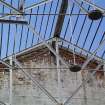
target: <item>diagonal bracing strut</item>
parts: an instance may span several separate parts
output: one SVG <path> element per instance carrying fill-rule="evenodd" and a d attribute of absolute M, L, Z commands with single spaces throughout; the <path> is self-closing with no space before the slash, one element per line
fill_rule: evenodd
<path fill-rule="evenodd" d="M 34 86 L 38 86 L 49 98 L 50 99 L 55 103 L 57 104 L 55 105 L 60 105 L 58 101 L 44 88 L 39 84 L 37 80 L 33 79 L 32 76 L 23 70 L 21 65 L 20 64 L 17 60 L 13 60 L 18 66 L 20 69 L 18 70 L 21 70 L 24 74 L 26 76 L 30 79 L 31 79 L 34 85 Z M 0 59 L 0 62 L 6 66 L 11 69 L 14 69 L 15 67 L 11 65 Z"/>
<path fill-rule="evenodd" d="M 26 76 L 30 79 L 32 80 L 34 86 L 38 86 L 42 91 L 43 92 L 50 98 L 48 99 L 50 99 L 55 103 L 57 104 L 55 105 L 59 105 L 59 102 L 50 94 L 52 93 L 49 93 L 41 84 L 40 85 L 38 81 L 33 78 L 31 74 L 28 73 L 22 69 L 22 66 L 16 59 L 16 58 L 13 60 L 18 67 L 21 68 L 21 70 L 25 75 Z"/>
<path fill-rule="evenodd" d="M 84 63 L 81 69 L 82 70 L 86 69 L 85 68 L 92 59 L 93 59 L 97 52 L 101 47 L 102 46 L 105 44 L 105 39 L 104 39 L 93 53 Z M 80 90 L 84 83 L 85 85 L 87 83 L 87 79 L 72 93 L 72 94 L 64 103 L 64 105 L 67 105 L 75 94 Z"/>
<path fill-rule="evenodd" d="M 89 79 L 88 80 L 88 76 L 80 85 L 72 94 L 64 103 L 63 105 L 67 105 L 70 101 L 77 93 L 82 87 L 82 86 L 86 84 Z M 103 65 L 101 64 L 99 65 L 98 65 L 93 73 L 94 76 L 94 73 Z"/>
<path fill-rule="evenodd" d="M 34 8 L 48 3 L 54 1 L 52 0 L 44 0 L 40 2 L 36 4 L 36 2 L 34 5 L 34 3 L 30 6 L 24 8 L 24 11 L 27 11 Z M 2 0 L 0 0 L 0 1 L 2 4 L 10 9 L 11 9 L 16 12 L 14 15 L 15 16 L 17 12 L 18 16 L 19 14 L 23 15 L 23 13 L 22 13 L 18 10 L 9 4 L 5 2 Z M 0 19 L 3 19 L 7 17 L 13 16 L 13 14 L 11 15 L 12 14 L 7 14 L 2 16 L 1 15 Z"/>
<path fill-rule="evenodd" d="M 29 23 L 27 26 L 30 30 L 30 32 L 31 30 L 33 34 L 37 36 L 41 41 L 42 39 L 42 43 L 47 47 L 48 47 L 51 52 L 57 57 L 58 57 L 58 58 L 64 65 L 68 67 L 69 70 L 70 65 L 69 67 L 68 63 L 65 62 L 59 54 L 57 54 L 55 50 L 42 38 L 40 34 L 36 31 L 35 30 Z"/>
<path fill-rule="evenodd" d="M 7 3 L 3 0 L 0 0 L 0 4 L 1 2 L 2 4 L 10 9 L 15 11 L 16 13 L 21 14 L 23 14 L 16 9 L 16 8 L 11 5 Z"/>

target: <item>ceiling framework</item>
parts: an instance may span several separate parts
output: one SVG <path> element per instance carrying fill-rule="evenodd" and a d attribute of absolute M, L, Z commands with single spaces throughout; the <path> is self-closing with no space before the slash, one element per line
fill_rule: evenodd
<path fill-rule="evenodd" d="M 24 50 L 32 48 L 34 46 L 39 45 L 39 43 L 43 43 L 56 57 L 57 61 L 57 68 L 59 65 L 59 61 L 60 61 L 69 69 L 71 65 L 70 65 L 61 57 L 57 51 L 57 47 L 56 46 L 56 51 L 53 46 L 47 42 L 47 40 L 54 37 L 55 38 L 51 43 L 55 41 L 56 43 L 54 44 L 58 44 L 59 41 L 61 41 L 61 48 L 65 47 L 68 51 L 70 50 L 75 52 L 72 53 L 77 53 L 81 55 L 84 55 L 86 58 L 85 62 L 83 62 L 81 69 L 84 70 L 89 63 L 93 60 L 97 58 L 100 58 L 101 64 L 97 64 L 96 70 L 100 68 L 103 64 L 105 59 L 105 40 L 104 36 L 105 34 L 104 25 L 105 20 L 104 16 L 100 19 L 96 21 L 91 20 L 88 18 L 88 14 L 91 9 L 92 11 L 94 7 L 95 8 L 103 12 L 103 16 L 105 11 L 103 6 L 101 7 L 85 0 L 78 0 L 80 1 L 74 0 L 39 0 L 31 3 L 26 0 L 25 1 L 23 5 L 24 8 L 22 13 L 19 9 L 19 4 L 20 4 L 19 0 L 14 3 L 14 1 L 12 0 L 9 2 L 1 0 L 0 1 L 2 5 L 0 8 L 2 10 L 0 14 L 0 34 L 0 62 L 4 65 L 5 65 L 12 70 L 13 66 L 5 62 L 4 58 L 12 57 L 10 55 L 14 56 Z M 33 78 L 22 69 L 23 68 L 19 62 L 15 58 L 13 59 L 17 66 L 17 68 L 21 68 L 21 69 L 27 77 L 29 77 L 33 82 L 36 85 L 55 103 L 58 105 L 61 105 L 61 102 L 59 102 L 44 88 L 38 82 L 33 80 Z M 81 85 L 77 88 L 63 104 L 63 105 L 67 105 L 79 90 L 87 83 L 88 79 L 88 77 L 85 81 L 84 79 Z M 10 75 L 10 78 L 12 78 L 12 75 Z M 12 92 L 9 96 L 11 97 Z M 4 23 L 9 23 L 5 25 Z M 65 45 L 65 42 L 69 42 L 67 43 Z M 25 20 L 26 21 L 21 21 L 21 20 Z M 10 83 L 11 88 L 12 88 L 11 84 Z M 85 91 L 84 89 L 84 93 L 85 95 Z M 84 98 L 85 100 L 85 96 L 84 94 Z M 105 3 L 104 0 L 103 3 Z M 79 47 L 79 49 L 76 48 Z M 85 13 L 82 12 L 84 11 Z M 3 19 L 6 18 L 5 20 Z"/>
<path fill-rule="evenodd" d="M 15 17 L 16 16 L 22 14 L 27 22 L 30 24 L 32 23 L 33 27 L 37 27 L 35 28 L 37 29 L 39 34 L 42 34 L 43 38 L 46 40 L 58 34 L 65 40 L 72 42 L 71 36 L 69 32 L 70 24 L 70 19 L 69 14 L 71 17 L 72 20 L 73 18 L 72 25 L 73 29 L 72 30 L 72 36 L 74 36 L 75 44 L 83 49 L 88 50 L 86 51 L 92 52 L 92 50 L 95 50 L 94 44 L 98 38 L 98 33 L 100 37 L 100 38 L 102 38 L 97 41 L 97 45 L 103 40 L 104 36 L 104 32 L 103 28 L 101 29 L 104 23 L 104 17 L 101 19 L 96 21 L 92 21 L 88 19 L 87 14 L 84 14 L 80 7 L 81 7 L 88 11 L 91 10 L 93 5 L 89 5 L 89 2 L 86 7 L 83 6 L 87 4 L 83 1 L 79 1 L 73 0 L 69 1 L 67 0 L 62 2 L 58 0 L 53 1 L 51 0 L 39 1 L 38 3 L 36 2 L 33 4 L 27 5 L 27 1 L 25 1 L 24 13 L 19 12 L 19 11 L 16 7 L 14 10 L 14 2 L 11 0 L 11 2 L 6 3 L 6 2 L 1 0 L 0 2 L 5 6 L 1 6 L 2 10 L 3 10 L 1 16 L 2 17 L 4 17 L 6 13 L 9 14 L 15 14 L 15 15 L 14 17 L 13 15 L 9 15 L 9 17 L 5 17 L 5 19 L 9 20 L 10 19 L 15 19 Z M 1 23 L 1 39 L 0 43 L 1 49 L 4 43 L 3 41 L 5 36 L 6 38 L 7 36 L 6 45 L 7 45 L 5 49 L 1 50 L 1 54 L 0 53 L 1 58 L 7 57 L 8 56 L 12 54 L 13 49 L 10 51 L 8 51 L 9 47 L 13 45 L 10 44 L 11 36 L 10 34 L 13 27 L 15 32 L 17 29 L 17 34 L 19 34 L 19 38 L 17 40 L 15 49 L 16 51 L 14 52 L 19 52 L 23 50 L 36 44 L 42 42 L 38 39 L 40 38 L 35 38 L 35 37 L 26 26 L 21 26 L 19 25 L 15 27 L 15 25 L 10 25 L 9 22 L 6 29 L 7 31 L 5 32 L 9 34 L 6 36 L 4 34 L 4 24 Z M 105 51 L 103 51 L 104 49 L 99 52 L 102 54 L 95 54 L 98 56 L 104 59 Z M 91 36 L 91 41 L 89 38 L 92 30 L 95 25 L 96 23 L 96 26 Z M 87 49 L 86 47 L 89 39 L 90 41 L 89 48 Z M 84 33 L 84 31 L 85 33 L 84 37 L 80 44 L 80 41 Z M 70 12 L 69 12 L 67 7 L 69 6 L 70 4 Z M 76 2 L 77 2 L 81 5 L 79 7 Z M 78 28 L 79 22 L 80 24 L 79 31 Z M 22 42 L 24 37 L 24 46 Z M 63 42 L 61 46 L 65 46 Z M 86 27 L 87 21 L 89 21 L 87 26 Z M 5 53 L 2 53 L 3 50 L 5 50 Z M 103 7 L 100 9 L 104 11 Z M 81 24 L 80 21 L 80 20 L 81 18 L 82 20 Z M 87 28 L 86 33 L 85 30 L 85 28 Z M 80 51 L 80 53 L 81 55 L 82 51 Z M 29 15 L 24 15 L 24 14 L 28 14 Z M 68 4 L 68 2 L 72 2 Z M 68 48 L 70 47 L 68 44 Z M 19 2 L 16 3 L 19 4 Z M 62 5 L 63 3 L 64 7 Z M 25 32 L 26 34 L 26 35 L 24 34 Z M 24 31 L 27 30 L 26 32 Z M 61 5 L 61 9 L 60 7 Z M 34 11 L 34 15 L 33 13 Z M 59 28 L 59 32 L 58 30 Z M 42 33 L 43 31 L 43 35 Z"/>

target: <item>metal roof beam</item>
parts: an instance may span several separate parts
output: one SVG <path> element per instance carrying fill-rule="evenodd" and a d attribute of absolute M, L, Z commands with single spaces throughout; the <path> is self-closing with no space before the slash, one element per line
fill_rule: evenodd
<path fill-rule="evenodd" d="M 19 14 L 23 14 L 11 5 L 7 3 L 2 0 L 0 0 L 0 4 L 1 3 L 5 6 Z"/>
<path fill-rule="evenodd" d="M 62 63 L 63 64 L 69 68 L 71 66 L 67 64 L 69 63 L 65 62 L 64 58 L 63 60 L 62 57 L 56 53 L 55 49 L 46 42 L 46 40 L 44 40 L 38 32 L 29 24 L 27 26 L 30 30 L 33 34 L 34 32 L 34 35 L 38 36 L 39 39 L 43 41 L 43 43 L 47 48 L 48 46 L 48 48 L 55 56 L 59 58 L 59 59 Z"/>
<path fill-rule="evenodd" d="M 88 13 L 88 11 L 84 8 L 83 8 L 81 4 L 75 0 L 74 0 L 75 4 L 80 8 L 80 10 L 84 12 L 84 13 Z M 83 3 L 83 2 L 82 1 L 82 3 Z"/>
<path fill-rule="evenodd" d="M 15 16 L 15 15 L 24 14 L 19 11 L 15 8 L 9 4 L 8 3 L 4 2 L 1 0 L 0 1 L 4 5 L 9 8 L 16 12 L 16 13 L 13 13 L 13 14 L 7 14 L 0 17 L 0 19 L 6 18 L 6 17 Z M 27 11 L 32 9 L 36 7 L 42 6 L 41 5 L 47 4 L 47 3 L 52 2 L 53 0 L 44 0 L 38 3 L 34 3 L 30 6 L 24 8 L 25 13 Z M 16 14 L 17 13 L 17 14 Z"/>
<path fill-rule="evenodd" d="M 57 21 L 55 28 L 54 37 L 60 37 L 60 35 L 64 21 L 65 15 L 59 15 Z M 67 9 L 68 5 L 68 0 L 62 0 L 61 6 L 60 9 L 59 14 L 66 14 Z"/>
<path fill-rule="evenodd" d="M 29 23 L 27 21 L 21 20 L 10 20 L 4 19 L 0 19 L 0 23 L 11 24 L 18 24 L 27 25 Z"/>
<path fill-rule="evenodd" d="M 64 43 L 69 45 L 70 47 L 71 45 L 76 49 L 82 50 L 81 51 L 86 53 L 91 56 L 92 54 L 92 53 L 84 49 L 83 49 L 76 44 L 74 44 L 62 38 L 59 39 L 59 40 Z M 96 60 L 100 62 L 105 62 L 105 60 L 95 55 L 94 57 L 95 59 Z M 70 50 L 69 48 L 68 50 Z"/>
<path fill-rule="evenodd" d="M 52 0 L 45 0 L 41 1 L 42 2 L 32 4 L 31 6 L 25 7 L 25 11 L 32 9 L 37 7 L 48 3 L 54 1 Z"/>
<path fill-rule="evenodd" d="M 98 6 L 91 2 L 87 0 L 82 0 L 80 1 L 84 2 L 92 7 L 97 9 L 104 13 L 105 13 L 105 9 L 103 9 L 103 8 Z"/>

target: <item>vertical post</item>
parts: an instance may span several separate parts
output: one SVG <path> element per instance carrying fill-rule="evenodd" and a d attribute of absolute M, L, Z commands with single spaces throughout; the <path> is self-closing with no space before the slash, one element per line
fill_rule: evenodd
<path fill-rule="evenodd" d="M 61 78 L 60 71 L 61 73 L 60 68 L 59 57 L 56 57 L 57 66 L 57 70 L 58 82 L 58 96 L 60 101 L 62 101 L 61 98 Z M 59 54 L 59 41 L 57 37 L 56 42 L 56 52 L 58 56 Z"/>
<path fill-rule="evenodd" d="M 10 85 L 9 98 L 9 105 L 12 105 L 12 68 L 10 68 Z M 10 65 L 12 65 L 12 55 L 9 59 L 10 61 Z"/>
<path fill-rule="evenodd" d="M 24 3 L 25 1 L 24 0 L 20 0 L 19 3 L 19 12 L 24 12 Z M 24 18 L 24 16 L 22 15 L 17 15 L 16 18 L 18 20 L 20 20 Z"/>
<path fill-rule="evenodd" d="M 102 63 L 104 64 L 103 69 L 104 72 L 105 70 L 105 61 Z"/>
<path fill-rule="evenodd" d="M 87 93 L 86 89 L 86 85 L 85 81 L 86 81 L 84 73 L 82 74 L 82 78 L 83 86 L 82 84 L 83 88 L 83 96 L 84 100 L 83 105 L 87 105 L 87 98 L 86 93 Z"/>
<path fill-rule="evenodd" d="M 103 65 L 103 72 L 104 70 L 105 71 L 105 60 L 103 63 L 104 67 Z M 104 89 L 105 87 L 105 77 L 104 77 L 103 84 Z M 104 72 L 104 76 L 105 76 L 105 73 L 105 72 Z"/>

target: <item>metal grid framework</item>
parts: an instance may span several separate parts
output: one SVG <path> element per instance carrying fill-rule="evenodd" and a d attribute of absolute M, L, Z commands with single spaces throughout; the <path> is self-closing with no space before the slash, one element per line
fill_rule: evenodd
<path fill-rule="evenodd" d="M 24 2 L 24 8 L 21 12 L 20 3 L 23 0 L 18 0 L 14 2 L 13 0 L 0 0 L 0 15 L 0 19 L 10 19 L 11 21 L 7 20 L 3 23 L 0 24 L 0 59 L 1 57 L 0 62 L 10 68 L 10 105 L 12 102 L 12 68 L 13 70 L 12 63 L 12 58 L 10 58 L 10 65 L 3 61 L 4 58 L 6 58 L 11 55 L 15 55 L 15 54 L 32 47 L 37 44 L 43 42 L 56 57 L 57 59 L 57 69 L 59 66 L 59 60 L 68 67 L 69 67 L 67 63 L 59 56 L 58 45 L 56 45 L 56 51 L 45 41 L 47 40 L 56 37 L 61 40 L 62 40 L 61 46 L 66 47 L 68 50 L 71 49 L 75 52 L 77 52 L 80 54 L 86 55 L 86 57 L 91 56 L 90 58 L 86 60 L 81 69 L 83 70 L 87 65 L 94 57 L 97 57 L 104 61 L 105 55 L 105 48 L 104 41 L 105 43 L 104 34 L 105 34 L 104 29 L 104 14 L 105 12 L 103 4 L 105 3 L 105 0 L 101 3 L 96 2 L 96 4 L 86 0 L 37 0 L 39 1 L 33 0 L 30 1 L 26 0 Z M 13 59 L 17 66 L 22 70 L 25 75 L 31 79 L 33 83 L 39 87 L 52 101 L 58 105 L 62 105 L 44 88 L 28 74 L 22 69 L 22 65 L 15 59 Z M 90 20 L 87 15 L 88 15 L 89 10 L 90 11 L 96 8 L 103 12 L 103 16 L 100 20 L 94 21 Z M 83 82 L 77 88 L 63 104 L 64 105 L 68 104 L 69 102 L 73 97 L 81 88 L 82 87 L 84 88 L 84 92 L 85 94 L 85 83 L 86 85 L 88 79 L 84 80 L 84 78 L 83 77 Z M 28 25 L 22 25 L 24 24 L 18 25 L 22 22 L 20 20 L 24 21 L 25 19 L 28 23 Z M 58 84 L 60 81 L 60 72 L 58 69 Z M 17 24 L 10 24 L 10 23 L 15 23 L 15 20 Z M 100 68 L 100 64 L 96 69 Z M 4 24 L 4 23 L 8 23 L 9 24 Z M 85 99 L 85 95 L 84 94 L 84 99 Z M 35 35 L 37 36 L 39 37 L 35 37 Z"/>
<path fill-rule="evenodd" d="M 60 13 L 60 9 L 62 2 L 62 0 L 45 1 L 41 0 L 37 1 L 33 0 L 29 2 L 26 0 L 25 0 L 24 5 L 24 17 L 28 23 L 32 25 L 42 37 L 46 40 L 56 36 L 56 33 L 59 34 L 60 37 L 67 41 L 71 42 L 82 49 L 84 49 L 88 51 L 89 52 L 93 52 L 104 39 L 104 15 L 102 19 L 95 21 L 90 21 L 86 13 L 84 13 L 80 7 L 84 8 L 87 12 L 93 9 L 93 6 L 87 4 L 81 0 L 78 1 L 74 0 L 68 0 L 67 9 L 66 13 L 63 13 L 64 11 Z M 0 26 L 0 38 L 0 57 L 3 58 L 7 57 L 8 56 L 21 51 L 28 48 L 41 42 L 38 37 L 35 37 L 33 33 L 24 25 L 12 24 L 5 24 L 1 23 Z M 1 13 L 0 14 L 1 18 L 8 19 L 15 19 L 16 17 L 18 18 L 19 13 L 15 12 L 10 8 L 7 6 L 3 5 L 3 3 L 1 3 L 0 10 Z M 18 0 L 14 2 L 13 0 L 7 0 L 6 3 L 12 5 L 12 7 L 16 7 L 17 11 L 18 10 L 20 1 Z M 105 51 L 105 49 L 103 45 L 96 55 L 104 59 Z M 64 18 L 62 22 L 63 23 L 59 25 L 59 20 L 57 25 L 57 19 L 60 18 L 61 20 L 62 16 Z M 74 50 L 80 53 L 81 54 L 82 53 L 88 56 L 88 54 L 76 49 Z M 70 46 L 69 45 L 62 43 L 62 46 L 64 46 L 68 48 L 69 50 Z M 100 8 L 104 8 L 103 6 L 101 7 L 101 5 L 102 3 L 95 2 L 100 6 Z M 58 30 L 61 30 L 57 33 L 57 27 L 61 26 Z M 13 16 L 8 16 L 11 14 Z"/>

